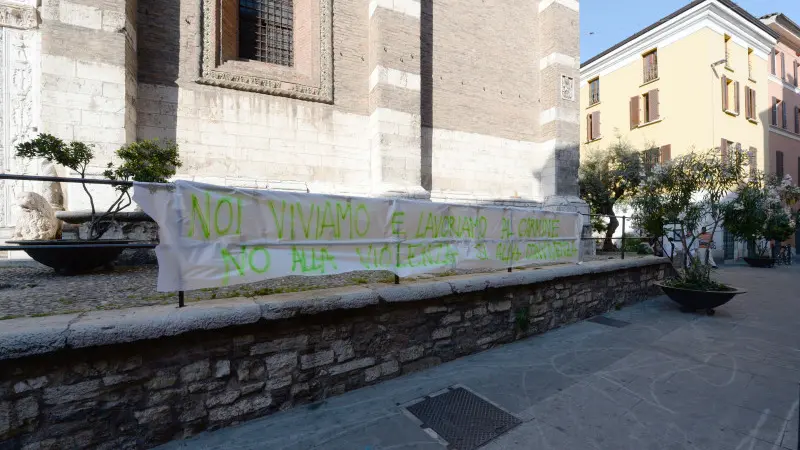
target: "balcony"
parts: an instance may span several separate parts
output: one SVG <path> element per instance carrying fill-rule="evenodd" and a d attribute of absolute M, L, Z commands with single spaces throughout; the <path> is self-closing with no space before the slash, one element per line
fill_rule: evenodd
<path fill-rule="evenodd" d="M 659 65 L 655 64 L 654 65 L 647 67 L 644 68 L 644 83 L 647 83 L 656 80 L 658 77 L 658 66 Z"/>

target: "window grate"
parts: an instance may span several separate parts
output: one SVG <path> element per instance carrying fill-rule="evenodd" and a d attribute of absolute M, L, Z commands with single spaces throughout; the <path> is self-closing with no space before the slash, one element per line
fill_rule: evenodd
<path fill-rule="evenodd" d="M 293 7 L 292 0 L 240 0 L 239 55 L 243 58 L 287 66 L 293 66 Z"/>

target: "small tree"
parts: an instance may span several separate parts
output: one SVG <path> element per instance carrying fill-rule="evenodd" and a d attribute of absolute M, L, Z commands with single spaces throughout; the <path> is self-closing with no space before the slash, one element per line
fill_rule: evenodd
<path fill-rule="evenodd" d="M 117 168 L 110 162 L 104 174 L 109 180 L 116 181 L 165 182 L 174 175 L 181 163 L 178 157 L 178 146 L 172 142 L 167 142 L 162 146 L 157 140 L 146 140 L 133 143 L 117 150 L 116 155 L 122 162 Z M 81 142 L 66 143 L 60 139 L 48 134 L 41 134 L 32 140 L 18 144 L 16 148 L 16 156 L 23 158 L 42 158 L 73 170 L 84 180 L 89 166 L 94 158 L 92 147 Z M 89 200 L 92 214 L 89 230 L 89 239 L 95 240 L 100 238 L 114 219 L 115 214 L 123 210 L 131 205 L 130 186 L 122 184 L 114 184 L 119 195 L 103 214 L 97 214 L 95 202 L 85 182 L 82 182 L 82 187 Z"/>
<path fill-rule="evenodd" d="M 606 233 L 602 250 L 609 251 L 613 250 L 612 238 L 619 225 L 614 209 L 616 204 L 625 200 L 635 193 L 644 176 L 644 167 L 642 159 L 642 153 L 620 139 L 607 150 L 590 153 L 581 163 L 579 175 L 579 180 L 581 197 L 588 203 L 593 214 L 609 216 L 609 221 L 606 225 L 601 218 L 593 217 L 592 222 L 593 228 L 597 231 Z"/>
<path fill-rule="evenodd" d="M 768 248 L 768 241 L 773 240 L 781 242 L 787 239 L 794 233 L 796 226 L 795 216 L 791 211 L 790 207 L 800 199 L 800 188 L 792 185 L 792 179 L 788 175 L 781 179 L 774 175 L 769 175 L 759 172 L 747 183 L 742 185 L 735 191 L 735 198 L 723 205 L 723 216 L 725 227 L 734 237 L 746 241 L 748 246 L 748 254 L 752 257 L 764 257 Z"/>
<path fill-rule="evenodd" d="M 743 183 L 745 177 L 746 155 L 738 150 L 731 150 L 725 158 L 715 150 L 701 153 L 693 152 L 677 158 L 663 165 L 657 165 L 642 185 L 633 200 L 634 212 L 633 219 L 637 226 L 653 236 L 665 236 L 668 227 L 677 227 L 683 247 L 688 252 L 697 238 L 697 230 L 704 225 L 709 227 L 713 237 L 723 218 L 722 199 L 734 188 Z M 711 269 L 708 263 L 709 255 L 706 251 L 706 260 L 702 261 L 699 255 L 686 254 L 690 263 L 688 268 L 682 268 L 678 279 L 672 281 L 673 285 L 702 290 L 717 290 L 726 288 L 711 280 Z M 692 238 L 687 237 L 688 232 L 692 232 Z"/>

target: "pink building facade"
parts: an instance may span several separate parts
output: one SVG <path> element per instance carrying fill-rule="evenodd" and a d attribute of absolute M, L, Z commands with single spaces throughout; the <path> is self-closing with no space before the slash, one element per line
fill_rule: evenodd
<path fill-rule="evenodd" d="M 769 143 L 768 172 L 783 175 L 791 175 L 796 184 L 800 179 L 800 27 L 782 14 L 776 14 L 763 18 L 765 23 L 780 34 L 778 43 L 770 58 L 768 121 L 769 131 Z"/>
<path fill-rule="evenodd" d="M 769 129 L 768 138 L 767 172 L 779 175 L 790 175 L 796 184 L 800 186 L 800 26 L 781 13 L 762 17 L 762 21 L 780 35 L 775 49 L 771 55 L 769 63 L 769 101 L 766 125 Z M 789 243 L 799 254 L 800 231 Z"/>

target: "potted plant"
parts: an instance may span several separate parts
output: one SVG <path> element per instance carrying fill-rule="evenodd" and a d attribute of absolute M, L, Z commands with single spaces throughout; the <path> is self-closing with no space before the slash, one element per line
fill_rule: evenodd
<path fill-rule="evenodd" d="M 76 239 L 8 241 L 22 245 L 43 247 L 25 250 L 33 259 L 54 269 L 58 272 L 81 272 L 108 265 L 118 257 L 125 247 L 104 247 L 96 244 L 106 244 L 110 242 L 121 244 L 129 241 L 101 239 L 121 212 L 132 205 L 129 183 L 113 184 L 117 197 L 103 212 L 98 212 L 95 200 L 86 183 L 82 182 L 82 187 L 88 198 L 91 211 L 82 215 L 88 219 L 88 226 L 84 237 L 79 233 Z M 114 181 L 167 182 L 181 165 L 176 144 L 168 141 L 162 144 L 156 140 L 143 140 L 122 147 L 115 152 L 120 161 L 117 167 L 110 161 L 103 175 L 108 179 Z M 23 158 L 41 158 L 61 165 L 77 173 L 82 180 L 86 180 L 87 171 L 94 158 L 93 146 L 80 142 L 67 142 L 48 134 L 41 134 L 32 140 L 18 144 L 16 148 L 17 156 Z M 70 216 L 68 211 L 63 217 Z"/>
<path fill-rule="evenodd" d="M 792 185 L 792 179 L 788 175 L 782 178 L 757 172 L 749 182 L 741 185 L 735 192 L 735 197 L 723 205 L 723 216 L 725 227 L 733 236 L 747 243 L 748 256 L 743 259 L 752 267 L 773 267 L 775 262 L 774 255 L 768 254 L 770 241 L 781 242 L 787 239 L 794 233 L 796 226 L 795 217 L 790 208 L 800 197 L 800 188 Z"/>
<path fill-rule="evenodd" d="M 645 180 L 632 202 L 634 209 L 633 219 L 636 226 L 654 236 L 677 235 L 679 239 L 675 244 L 684 251 L 678 275 L 660 285 L 667 296 L 681 305 L 685 311 L 706 310 L 708 314 L 713 314 L 715 308 L 724 304 L 743 291 L 713 280 L 709 263 L 710 251 L 691 251 L 698 238 L 698 230 L 706 226 L 713 237 L 723 219 L 722 199 L 734 188 L 743 182 L 745 177 L 746 155 L 739 150 L 733 148 L 724 156 L 715 151 L 692 152 L 655 167 Z"/>

